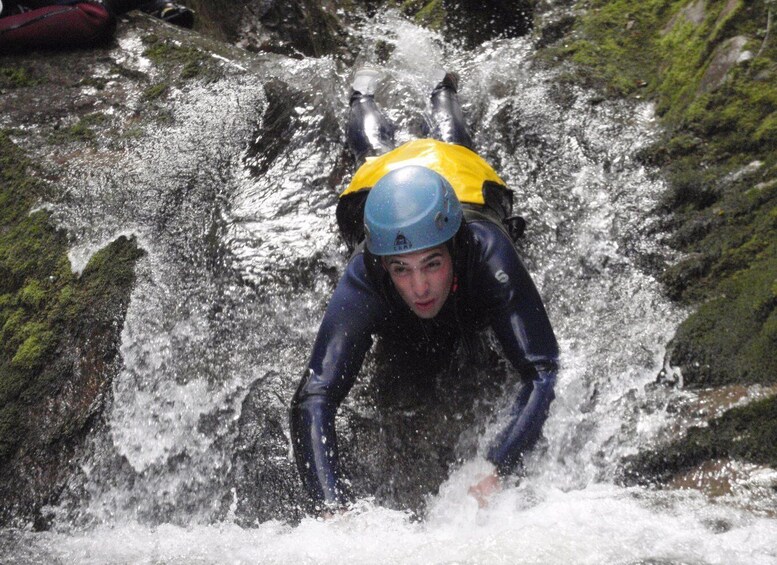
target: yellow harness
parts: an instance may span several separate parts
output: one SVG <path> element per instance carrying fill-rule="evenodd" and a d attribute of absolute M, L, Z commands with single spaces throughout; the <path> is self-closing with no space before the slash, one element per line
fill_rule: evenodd
<path fill-rule="evenodd" d="M 369 158 L 358 170 L 350 183 L 341 196 L 372 188 L 379 179 L 392 170 L 409 165 L 416 165 L 428 168 L 443 176 L 451 185 L 461 202 L 481 205 L 485 204 L 483 189 L 485 182 L 490 181 L 505 187 L 504 182 L 487 162 L 468 148 L 431 139 L 420 139 L 410 141 L 383 155 Z"/>

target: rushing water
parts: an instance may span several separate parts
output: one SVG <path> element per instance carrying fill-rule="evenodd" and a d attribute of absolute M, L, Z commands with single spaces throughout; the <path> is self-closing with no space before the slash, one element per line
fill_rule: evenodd
<path fill-rule="evenodd" d="M 362 52 L 360 63 L 374 63 L 377 44 L 393 45 L 378 98 L 398 127 L 399 141 L 417 136 L 437 68 L 456 69 L 462 76 L 461 96 L 481 150 L 512 188 L 529 228 L 520 250 L 542 293 L 561 345 L 563 365 L 543 447 L 527 462 L 525 478 L 500 492 L 484 510 L 465 492 L 484 464 L 477 456 L 458 467 L 427 502 L 423 518 L 363 499 L 352 512 L 326 522 L 303 516 L 295 499 L 296 480 L 288 446 L 286 410 L 346 252 L 335 231 L 334 208 L 346 167 L 341 134 L 350 71 L 331 59 L 275 60 L 217 83 L 174 93 L 174 122 L 133 141 L 120 166 L 74 168 L 67 198 L 55 208 L 56 217 L 77 238 L 70 258 L 78 270 L 93 251 L 120 234 L 134 234 L 145 251 L 122 337 L 123 371 L 116 377 L 104 427 L 93 436 L 60 506 L 51 509 L 51 532 L 5 531 L 0 549 L 4 561 L 26 563 L 504 563 L 728 564 L 777 563 L 777 521 L 764 513 L 758 485 L 744 485 L 736 495 L 711 499 L 696 491 L 622 488 L 615 481 L 621 459 L 664 438 L 678 424 L 668 408 L 684 393 L 652 385 L 662 367 L 665 346 L 685 313 L 665 298 L 646 264 L 669 253 L 656 239 L 654 207 L 664 187 L 633 157 L 653 136 L 650 105 L 603 101 L 563 83 L 531 64 L 532 48 L 526 40 L 499 40 L 467 53 L 446 45 L 437 36 L 389 14 L 353 32 Z M 134 65 L 145 64 L 136 49 Z"/>

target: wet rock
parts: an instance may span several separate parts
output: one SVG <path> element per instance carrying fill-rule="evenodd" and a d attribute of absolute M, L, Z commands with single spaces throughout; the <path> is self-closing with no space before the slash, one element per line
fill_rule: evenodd
<path fill-rule="evenodd" d="M 663 35 L 670 33 L 679 24 L 683 22 L 688 22 L 696 26 L 702 24 L 707 15 L 707 0 L 696 0 L 685 6 L 673 17 L 662 31 Z"/>
<path fill-rule="evenodd" d="M 0 499 L 4 500 L 0 513 L 0 524 L 32 519 L 37 529 L 49 526 L 40 512 L 44 505 L 54 503 L 75 467 L 78 449 L 98 420 L 109 396 L 112 377 L 120 368 L 119 339 L 134 277 L 134 263 L 142 254 L 134 242 L 122 237 L 95 256 L 79 279 L 68 282 L 65 273 L 57 273 L 61 281 L 41 292 L 40 303 L 27 309 L 27 316 L 40 321 L 42 315 L 49 315 L 44 321 L 35 322 L 39 328 L 47 327 L 53 341 L 47 349 L 34 351 L 31 345 L 23 360 L 19 357 L 29 337 L 9 360 L 6 346 L 0 357 L 0 394 L 4 398 L 0 416 Z M 7 322 L 3 328 L 4 345 L 15 343 Z M 63 294 L 68 295 L 67 305 L 60 301 Z M 30 235 L 30 244 L 35 245 L 36 235 Z M 57 250 L 64 257 L 64 245 Z M 0 319 L 7 317 L 3 307 Z"/>
<path fill-rule="evenodd" d="M 338 1 L 315 2 L 311 0 L 296 0 L 289 2 L 274 0 L 238 0 L 230 1 L 190 0 L 187 4 L 194 8 L 198 16 L 196 28 L 202 32 L 238 45 L 250 51 L 279 53 L 296 57 L 332 54 L 343 48 L 340 21 L 335 15 Z"/>
<path fill-rule="evenodd" d="M 242 20 L 237 30 L 238 45 L 252 51 L 267 51 L 295 56 L 320 56 L 334 53 L 343 48 L 342 39 L 343 35 L 339 20 L 334 16 L 333 3 L 314 2 L 309 0 L 299 0 L 292 2 L 283 2 L 275 0 L 254 0 L 246 3 Z"/>
<path fill-rule="evenodd" d="M 746 36 L 737 36 L 727 40 L 717 48 L 713 54 L 707 69 L 702 78 L 699 87 L 699 93 L 709 93 L 721 87 L 725 81 L 731 69 L 737 64 L 752 58 L 752 53 L 743 51 L 749 40 Z"/>
<path fill-rule="evenodd" d="M 221 62 L 202 53 L 226 54 L 233 48 L 135 12 L 122 19 L 115 44 L 89 50 L 36 52 L 0 57 L 3 94 L 0 98 L 0 276 L 0 496 L 0 523 L 33 523 L 36 528 L 49 527 L 41 508 L 58 502 L 69 479 L 78 472 L 81 453 L 93 430 L 104 426 L 103 410 L 111 402 L 112 380 L 122 366 L 119 342 L 135 277 L 134 266 L 143 253 L 134 239 L 122 236 L 79 266 L 82 275 L 74 274 L 68 257 L 69 235 L 55 227 L 47 211 L 30 209 L 68 197 L 62 182 L 68 167 L 98 162 L 102 167 L 120 160 L 128 136 L 138 135 L 134 129 L 147 121 L 170 119 L 158 104 L 169 92 L 193 79 L 218 81 Z M 128 64 L 140 53 L 148 73 Z"/>
<path fill-rule="evenodd" d="M 555 43 L 568 34 L 572 29 L 577 20 L 574 15 L 565 14 L 558 18 L 547 22 L 542 25 L 539 30 L 539 38 L 535 44 L 539 48 L 546 47 Z"/>
<path fill-rule="evenodd" d="M 287 405 L 282 401 L 284 389 L 277 374 L 270 373 L 253 383 L 242 405 L 238 424 L 239 434 L 236 442 L 237 450 L 234 456 L 235 514 L 240 522 L 248 525 L 273 519 L 292 520 L 299 518 L 303 509 L 299 503 L 302 485 L 289 454 L 290 439 L 286 435 Z"/>
<path fill-rule="evenodd" d="M 731 459 L 748 461 L 777 469 L 777 397 L 772 396 L 728 411 L 710 422 L 708 426 L 690 428 L 684 436 L 659 449 L 642 453 L 626 459 L 621 478 L 626 485 L 641 484 L 668 483 L 673 480 L 681 481 L 700 476 L 694 469 L 702 469 L 701 474 L 708 474 L 703 469 L 713 469 L 715 482 L 719 485 L 729 484 L 731 473 L 718 472 L 719 462 Z M 713 462 L 704 466 L 705 462 Z"/>
<path fill-rule="evenodd" d="M 471 47 L 499 37 L 519 37 L 525 35 L 531 30 L 533 21 L 533 3 L 528 0 L 517 1 L 513 0 L 443 0 L 443 6 L 445 10 L 445 24 L 447 37 L 452 41 L 459 40 L 467 46 Z"/>

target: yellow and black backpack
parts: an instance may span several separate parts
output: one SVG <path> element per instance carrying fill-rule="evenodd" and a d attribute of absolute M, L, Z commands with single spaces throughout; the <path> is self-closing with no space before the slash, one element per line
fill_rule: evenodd
<path fill-rule="evenodd" d="M 390 171 L 405 166 L 413 165 L 426 167 L 442 175 L 452 186 L 463 207 L 465 220 L 486 219 L 500 226 L 515 242 L 523 233 L 526 224 L 522 217 L 513 215 L 513 194 L 493 169 L 484 159 L 468 148 L 431 139 L 420 139 L 408 142 L 385 154 L 370 158 L 358 170 L 348 186 L 340 196 L 336 212 L 338 227 L 349 248 L 353 250 L 363 238 L 363 217 L 365 201 L 370 190 L 380 178 Z"/>

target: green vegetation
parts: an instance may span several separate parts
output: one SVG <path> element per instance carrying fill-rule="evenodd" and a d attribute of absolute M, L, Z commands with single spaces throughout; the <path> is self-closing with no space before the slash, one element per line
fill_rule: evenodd
<path fill-rule="evenodd" d="M 582 78 L 614 95 L 652 97 L 666 132 L 664 139 L 642 157 L 664 168 L 669 185 L 662 213 L 672 214 L 672 244 L 689 254 L 684 260 L 668 269 L 663 277 L 673 297 L 701 306 L 678 330 L 670 362 L 681 366 L 688 387 L 735 382 L 766 383 L 777 381 L 777 335 L 774 330 L 777 300 L 774 283 L 777 273 L 777 189 L 777 39 L 766 30 L 770 12 L 777 17 L 777 3 L 771 1 L 711 0 L 704 2 L 685 0 L 593 0 L 579 3 L 588 9 L 575 24 L 572 40 L 548 50 L 550 56 L 561 57 L 583 66 Z"/>
<path fill-rule="evenodd" d="M 144 42 L 147 46 L 143 54 L 158 65 L 175 63 L 184 64 L 205 60 L 206 56 L 200 49 L 192 46 L 182 46 L 177 42 L 170 39 L 163 39 L 153 35 L 148 37 L 144 38 Z"/>
<path fill-rule="evenodd" d="M 142 96 L 144 100 L 149 101 L 154 100 L 160 98 L 166 94 L 169 89 L 169 85 L 165 82 L 160 82 L 149 87 L 144 91 Z"/>
<path fill-rule="evenodd" d="M 49 141 L 54 144 L 58 144 L 72 142 L 86 142 L 93 143 L 96 139 L 94 128 L 103 124 L 107 121 L 106 115 L 99 113 L 93 113 L 83 117 L 75 124 L 65 129 L 57 130 L 50 135 Z"/>
<path fill-rule="evenodd" d="M 68 246 L 66 234 L 52 226 L 46 211 L 29 212 L 37 203 L 49 196 L 47 187 L 30 175 L 32 165 L 4 132 L 0 132 L 0 468 L 33 436 L 41 434 L 42 424 L 28 417 L 56 395 L 56 391 L 72 378 L 75 367 L 59 359 L 69 343 L 81 343 L 116 330 L 115 321 L 122 315 L 134 277 L 134 264 L 140 253 L 134 243 L 122 237 L 94 257 L 79 279 L 73 274 L 66 254 Z"/>
<path fill-rule="evenodd" d="M 29 75 L 29 70 L 23 67 L 0 67 L 0 89 L 7 88 L 20 88 L 34 85 L 37 81 Z"/>
<path fill-rule="evenodd" d="M 446 12 L 442 0 L 397 0 L 388 3 L 395 5 L 404 13 L 414 18 L 417 23 L 436 30 L 441 30 L 445 23 Z"/>
<path fill-rule="evenodd" d="M 201 49 L 192 45 L 184 46 L 178 42 L 170 39 L 163 39 L 153 35 L 143 39 L 146 46 L 144 54 L 156 64 L 169 67 L 174 66 L 180 69 L 178 77 L 183 81 L 199 78 L 209 81 L 217 80 L 221 75 L 222 71 L 218 65 Z M 146 99 L 151 100 L 162 94 L 166 89 L 159 90 L 160 85 L 154 85 L 146 92 Z M 156 96 L 149 96 L 149 91 L 157 87 Z"/>
<path fill-rule="evenodd" d="M 666 215 L 671 244 L 685 253 L 684 259 L 666 269 L 662 276 L 670 295 L 698 308 L 679 328 L 670 348 L 669 362 L 682 368 L 685 386 L 698 387 L 777 382 L 777 129 L 777 39 L 767 23 L 777 17 L 777 2 L 730 0 L 592 0 L 577 3 L 586 9 L 572 27 L 571 36 L 546 50 L 545 60 L 556 58 L 576 62 L 577 75 L 566 78 L 597 87 L 611 96 L 636 96 L 654 100 L 665 133 L 662 140 L 640 157 L 664 170 L 669 187 L 658 212 Z M 708 460 L 734 458 L 777 467 L 777 399 L 773 398 L 730 410 L 703 428 L 692 428 L 686 436 L 654 452 L 643 453 L 626 463 L 626 482 L 665 481 Z"/>

